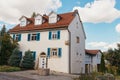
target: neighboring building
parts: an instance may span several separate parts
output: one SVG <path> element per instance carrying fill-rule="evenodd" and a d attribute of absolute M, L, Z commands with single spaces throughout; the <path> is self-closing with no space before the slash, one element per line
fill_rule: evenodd
<path fill-rule="evenodd" d="M 25 51 L 30 50 L 33 54 L 35 61 L 35 68 L 50 68 L 50 70 L 52 70 L 67 73 L 77 73 L 77 74 L 81 73 L 85 73 L 85 40 L 86 38 L 83 26 L 82 27 L 82 22 L 80 19 L 80 17 L 77 10 L 73 11 L 75 12 L 64 13 L 62 14 L 58 14 L 54 12 L 52 12 L 47 16 L 48 15 L 43 15 L 43 16 L 39 14 L 34 18 L 28 18 L 24 16 L 23 16 L 18 20 L 20 20 L 20 24 L 19 24 L 12 29 L 9 30 L 10 34 L 13 38 L 14 40 L 18 40 L 20 51 L 22 52 L 22 56 L 24 56 Z"/>
<path fill-rule="evenodd" d="M 85 59 L 85 73 L 98 72 L 99 72 L 101 59 L 102 53 L 100 50 L 86 50 Z"/>

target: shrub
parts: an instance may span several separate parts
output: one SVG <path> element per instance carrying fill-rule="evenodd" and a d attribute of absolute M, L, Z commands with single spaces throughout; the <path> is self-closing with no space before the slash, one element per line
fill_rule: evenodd
<path fill-rule="evenodd" d="M 34 58 L 30 50 L 29 50 L 25 52 L 25 56 L 23 58 L 21 65 L 22 68 L 29 69 L 33 69 L 34 67 Z"/>
<path fill-rule="evenodd" d="M 17 49 L 19 48 L 15 48 L 13 51 L 13 52 L 9 59 L 8 64 L 11 66 L 19 67 L 21 59 L 21 54 L 19 50 Z"/>
<path fill-rule="evenodd" d="M 14 67 L 3 65 L 5 66 L 0 66 L 0 72 L 10 72 L 18 71 L 22 70 L 18 67 Z"/>

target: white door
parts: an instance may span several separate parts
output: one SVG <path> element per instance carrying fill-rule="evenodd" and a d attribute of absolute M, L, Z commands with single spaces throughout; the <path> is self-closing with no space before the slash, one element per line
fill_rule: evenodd
<path fill-rule="evenodd" d="M 40 61 L 40 63 L 39 67 L 42 68 L 46 68 L 46 58 L 45 57 L 41 57 L 39 63 Z"/>

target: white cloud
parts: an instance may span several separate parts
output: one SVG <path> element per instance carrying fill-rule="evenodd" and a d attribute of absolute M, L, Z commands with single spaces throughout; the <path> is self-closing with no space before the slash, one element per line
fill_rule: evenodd
<path fill-rule="evenodd" d="M 73 10 L 78 9 L 81 19 L 83 22 L 90 22 L 94 23 L 107 22 L 107 23 L 110 22 L 114 21 L 115 19 L 120 18 L 120 10 L 117 10 L 115 7 L 116 1 L 114 0 L 93 0 L 95 1 L 91 3 L 87 3 L 84 7 L 77 6 L 73 8 Z"/>
<path fill-rule="evenodd" d="M 117 48 L 117 44 L 120 43 L 120 42 L 109 43 L 107 42 L 91 42 L 87 44 L 87 48 L 90 49 L 100 49 L 104 51 L 109 49 L 110 48 Z"/>
<path fill-rule="evenodd" d="M 16 23 L 16 22 L 22 15 L 29 16 L 34 12 L 40 13 L 44 14 L 42 13 L 47 13 L 51 10 L 52 10 L 56 11 L 58 8 L 62 6 L 62 4 L 60 0 L 0 0 L 0 20 L 3 21 L 11 23 Z"/>
<path fill-rule="evenodd" d="M 120 33 L 120 23 L 116 25 L 116 31 Z"/>

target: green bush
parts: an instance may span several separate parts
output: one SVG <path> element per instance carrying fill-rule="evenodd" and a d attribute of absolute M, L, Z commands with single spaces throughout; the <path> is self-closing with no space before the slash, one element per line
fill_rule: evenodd
<path fill-rule="evenodd" d="M 25 52 L 25 56 L 24 56 L 22 61 L 21 64 L 21 68 L 28 69 L 33 69 L 35 64 L 34 62 L 34 58 L 30 50 L 29 50 Z"/>
<path fill-rule="evenodd" d="M 95 80 L 95 76 L 93 75 L 80 75 L 79 78 L 73 79 L 76 80 Z"/>
<path fill-rule="evenodd" d="M 0 72 L 10 72 L 19 71 L 22 70 L 18 67 L 17 67 L 5 66 L 7 65 L 3 66 L 0 66 Z"/>
<path fill-rule="evenodd" d="M 19 67 L 21 59 L 21 55 L 19 50 L 17 49 L 19 48 L 15 48 L 12 53 L 12 54 L 9 59 L 8 62 L 9 65 L 12 66 Z"/>

